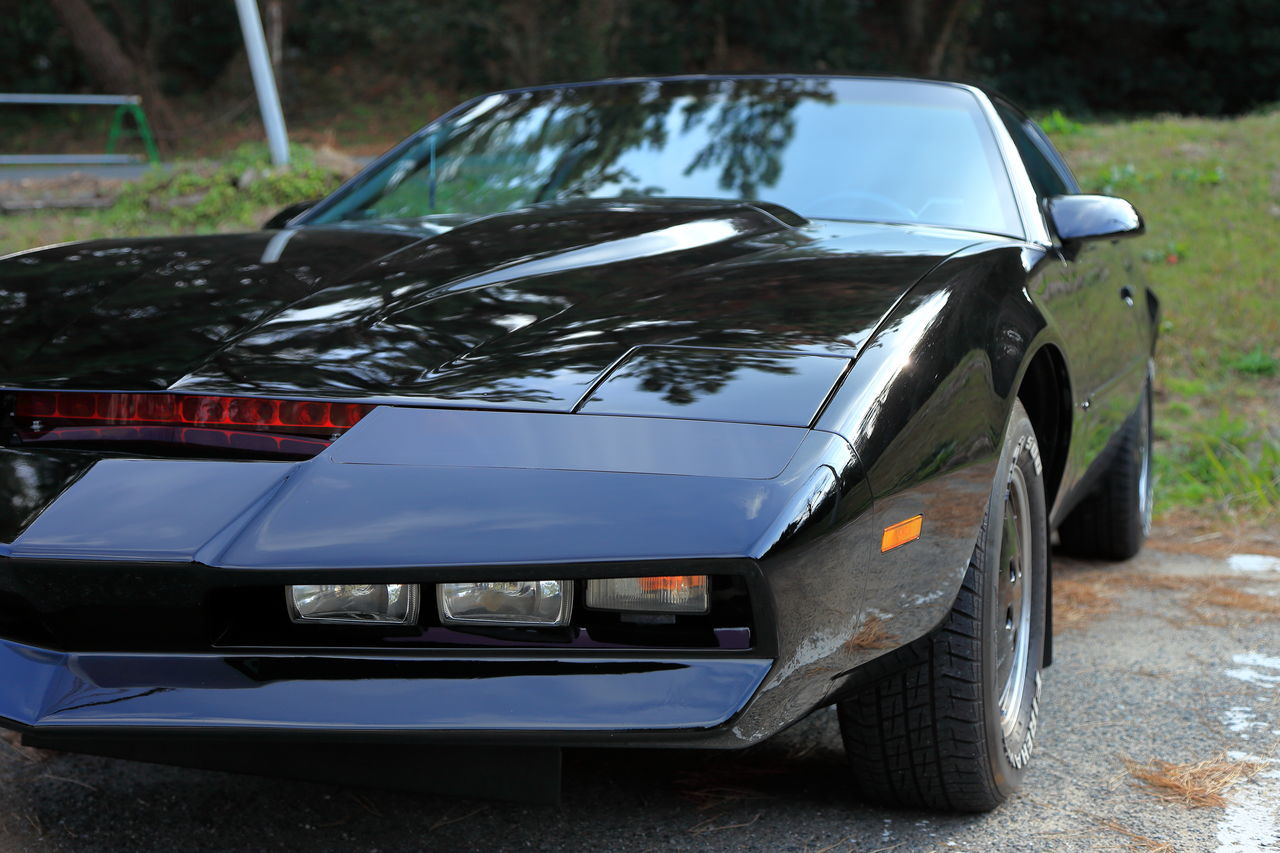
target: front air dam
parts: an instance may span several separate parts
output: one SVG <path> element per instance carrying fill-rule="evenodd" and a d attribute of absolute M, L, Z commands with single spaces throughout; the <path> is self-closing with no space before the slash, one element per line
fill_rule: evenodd
<path fill-rule="evenodd" d="M 101 738 L 85 739 L 23 735 L 23 745 L 135 761 L 331 784 L 556 806 L 560 800 L 562 753 L 560 747 L 513 745 L 453 745 L 344 741 L 261 741 L 194 740 L 180 737 L 140 740 Z"/>

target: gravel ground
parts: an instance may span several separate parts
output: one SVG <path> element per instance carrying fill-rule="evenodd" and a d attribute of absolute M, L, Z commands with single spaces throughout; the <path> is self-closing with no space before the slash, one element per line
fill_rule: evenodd
<path fill-rule="evenodd" d="M 1218 851 L 1280 850 L 1280 558 L 1214 558 L 1161 551 L 1158 544 L 1118 567 L 1056 559 L 1057 659 L 1045 676 L 1041 734 L 1024 793 L 990 815 L 950 816 L 872 808 L 852 800 L 846 781 L 834 713 L 822 712 L 760 747 L 742 753 L 582 750 L 566 752 L 564 797 L 559 807 L 525 806 L 257 778 L 62 754 L 37 754 L 0 743 L 0 851 L 345 850 L 507 850 L 1012 851 L 1139 850 Z M 1134 782 L 1122 760 L 1191 762 L 1220 757 L 1253 762 L 1252 775 L 1225 791 L 1226 805 L 1195 808 L 1159 798 Z"/>

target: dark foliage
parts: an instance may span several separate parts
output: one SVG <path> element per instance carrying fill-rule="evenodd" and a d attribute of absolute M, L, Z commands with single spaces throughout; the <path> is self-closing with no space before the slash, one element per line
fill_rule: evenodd
<path fill-rule="evenodd" d="M 1014 100 L 1035 105 L 1061 107 L 1073 112 L 1170 112 L 1211 114 L 1235 114 L 1280 100 L 1280 2 L 1273 0 L 1080 0 L 1067 4 L 1022 2 L 1018 0 L 984 0 L 983 25 L 973 28 L 978 59 L 971 70 L 993 81 Z"/>
<path fill-rule="evenodd" d="M 170 93 L 200 92 L 241 48 L 241 34 L 232 2 L 198 3 L 176 3 L 165 0 L 94 0 L 90 5 L 135 61 L 156 68 L 164 90 Z M 0 0 L 0 46 L 7 60 L 0 67 L 0 92 L 61 92 L 90 91 L 92 78 L 76 55 L 50 4 L 25 0 Z"/>
<path fill-rule="evenodd" d="M 1071 4 L 991 0 L 385 0 L 355 3 L 344 0 L 277 0 L 285 20 L 285 77 L 307 80 L 354 65 L 376 68 L 390 78 L 448 91 L 469 91 L 611 75 L 718 71 L 937 73 L 992 83 L 1032 108 L 1060 107 L 1075 113 L 1171 111 L 1208 114 L 1232 114 L 1280 100 L 1280 0 L 1077 0 Z M 91 0 L 92 7 L 137 63 L 149 69 L 169 95 L 204 94 L 244 57 L 232 3 L 173 3 L 166 0 Z M 91 91 L 94 84 L 46 3 L 0 0 L 0 42 L 10 60 L 0 67 L 0 91 Z"/>

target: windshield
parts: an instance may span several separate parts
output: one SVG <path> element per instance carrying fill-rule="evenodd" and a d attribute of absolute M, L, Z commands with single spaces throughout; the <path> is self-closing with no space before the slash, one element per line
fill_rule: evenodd
<path fill-rule="evenodd" d="M 341 191 L 316 210 L 309 223 L 423 220 L 492 214 L 563 199 L 701 198 L 772 202 L 807 217 L 933 224 L 1015 235 L 1022 234 L 1008 181 L 980 105 L 968 91 L 957 87 L 913 81 L 792 78 L 743 78 L 609 83 L 490 95 L 411 137 L 383 167 Z"/>

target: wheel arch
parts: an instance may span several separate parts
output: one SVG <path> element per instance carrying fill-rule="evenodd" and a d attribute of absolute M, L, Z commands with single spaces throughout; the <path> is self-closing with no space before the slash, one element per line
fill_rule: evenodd
<path fill-rule="evenodd" d="M 1027 361 L 1016 394 L 1028 415 L 1039 446 L 1042 463 L 1047 525 L 1061 487 L 1070 445 L 1072 422 L 1071 388 L 1065 360 L 1061 351 L 1051 343 L 1045 343 L 1033 352 Z M 1043 666 L 1051 665 L 1053 646 L 1053 615 L 1052 554 L 1046 554 Z"/>
<path fill-rule="evenodd" d="M 1071 390 L 1065 359 L 1058 347 L 1051 343 L 1046 343 L 1035 350 L 1027 361 L 1016 395 L 1026 409 L 1036 435 L 1044 468 L 1044 481 L 1047 506 L 1052 507 L 1062 483 L 1071 439 Z"/>

